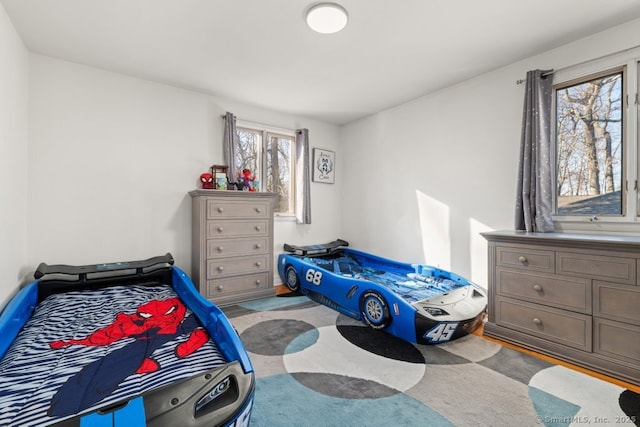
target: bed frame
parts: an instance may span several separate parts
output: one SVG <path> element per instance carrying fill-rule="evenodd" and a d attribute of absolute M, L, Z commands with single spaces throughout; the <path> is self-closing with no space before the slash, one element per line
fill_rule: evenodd
<path fill-rule="evenodd" d="M 253 368 L 247 353 L 234 328 L 221 310 L 198 293 L 188 276 L 174 265 L 174 258 L 169 253 L 144 260 L 80 266 L 40 264 L 34 274 L 36 280 L 23 287 L 0 313 L 0 360 L 4 357 L 10 347 L 35 310 L 36 306 L 50 295 L 89 289 L 97 289 L 120 285 L 152 286 L 162 284 L 169 284 L 183 303 L 196 316 L 228 363 L 204 373 L 154 389 L 129 399 L 59 421 L 54 425 L 63 426 L 75 426 L 89 422 L 93 425 L 144 425 L 157 426 L 178 425 L 187 426 L 248 425 L 253 401 L 255 378 Z"/>

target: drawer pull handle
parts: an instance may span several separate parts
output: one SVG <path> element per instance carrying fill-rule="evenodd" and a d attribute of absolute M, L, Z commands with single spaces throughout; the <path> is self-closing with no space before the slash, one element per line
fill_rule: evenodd
<path fill-rule="evenodd" d="M 261 213 L 262 212 L 261 208 L 257 207 L 256 206 L 255 210 L 257 213 Z"/>
<path fill-rule="evenodd" d="M 258 287 L 261 283 L 261 280 L 259 279 L 258 278 L 255 282 Z"/>
<path fill-rule="evenodd" d="M 536 292 L 540 292 L 542 291 L 542 287 L 538 284 L 535 284 L 534 283 L 533 288 Z"/>
<path fill-rule="evenodd" d="M 224 208 L 220 207 L 217 208 L 219 209 L 217 209 L 219 213 L 220 213 L 224 212 Z"/>
<path fill-rule="evenodd" d="M 224 288 L 224 286 L 222 285 L 218 285 L 217 287 L 218 291 L 222 291 Z"/>
<path fill-rule="evenodd" d="M 254 264 L 258 267 L 261 267 L 261 262 L 257 262 Z"/>
<path fill-rule="evenodd" d="M 216 249 L 220 252 L 223 252 L 224 248 L 221 246 L 220 246 Z"/>
<path fill-rule="evenodd" d="M 219 232 L 223 232 L 224 228 L 222 227 L 218 227 L 217 230 Z"/>
<path fill-rule="evenodd" d="M 519 256 L 518 259 L 521 263 L 525 263 L 529 260 L 526 259 L 528 258 L 524 256 Z"/>
<path fill-rule="evenodd" d="M 261 227 L 259 226 L 255 226 L 255 230 L 258 231 L 262 230 L 261 229 Z"/>
<path fill-rule="evenodd" d="M 542 323 L 542 321 L 538 318 L 533 318 L 533 323 L 537 325 L 541 325 Z"/>
<path fill-rule="evenodd" d="M 255 249 L 260 249 L 261 247 L 261 245 L 260 244 L 256 244 L 255 247 Z"/>
<path fill-rule="evenodd" d="M 221 272 L 225 269 L 224 268 L 223 266 L 219 266 L 218 269 L 219 272 Z"/>

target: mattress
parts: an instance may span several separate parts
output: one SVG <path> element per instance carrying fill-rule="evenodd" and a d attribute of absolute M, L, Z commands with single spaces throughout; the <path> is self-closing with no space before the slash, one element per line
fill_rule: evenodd
<path fill-rule="evenodd" d="M 304 260 L 339 275 L 374 282 L 386 287 L 403 298 L 410 303 L 421 301 L 466 286 L 466 283 L 460 283 L 445 277 L 434 275 L 423 275 L 414 273 L 415 269 L 409 270 L 404 270 L 398 267 L 398 263 L 391 263 L 349 253 L 338 252 L 327 256 L 305 257 Z"/>
<path fill-rule="evenodd" d="M 213 340 L 208 335 L 189 308 L 183 305 L 170 285 L 126 285 L 63 293 L 50 295 L 39 304 L 0 362 L 0 426 L 38 426 L 49 425 L 80 413 L 85 413 L 119 401 L 205 372 L 227 362 Z"/>

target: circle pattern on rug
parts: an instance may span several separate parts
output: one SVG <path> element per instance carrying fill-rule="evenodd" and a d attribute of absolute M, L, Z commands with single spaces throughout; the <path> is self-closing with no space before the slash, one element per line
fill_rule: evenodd
<path fill-rule="evenodd" d="M 364 350 L 381 356 L 407 362 L 437 365 L 454 365 L 472 363 L 469 359 L 450 351 L 445 350 L 439 345 L 414 344 L 396 337 L 385 332 L 373 329 L 362 322 L 341 314 L 336 319 L 336 328 L 345 339 Z"/>
<path fill-rule="evenodd" d="M 251 420 L 252 426 L 293 425 L 317 426 L 338 425 L 425 425 L 425 419 L 430 426 L 473 425 L 531 425 L 531 420 L 562 419 L 595 419 L 594 414 L 603 419 L 617 419 L 626 414 L 630 424 L 640 425 L 637 420 L 640 415 L 640 395 L 561 366 L 554 365 L 471 335 L 441 345 L 422 345 L 399 341 L 385 332 L 372 330 L 362 322 L 328 309 L 324 310 L 314 303 L 306 303 L 294 297 L 255 302 L 233 315 L 242 318 L 239 329 L 250 325 L 241 335 L 245 347 L 255 355 L 254 366 L 266 368 L 256 380 L 255 405 Z M 475 402 L 477 411 L 461 410 L 450 402 Z M 490 410 L 497 399 L 508 411 L 503 414 Z M 281 356 L 277 364 L 272 357 L 262 358 L 258 355 Z M 490 411 L 479 410 L 478 401 Z M 479 396 L 476 390 L 485 390 Z"/>
<path fill-rule="evenodd" d="M 309 373 L 303 372 L 290 374 L 295 380 L 306 387 L 319 393 L 329 396 L 348 399 L 372 399 L 388 397 L 401 393 L 400 391 L 391 388 L 377 382 L 361 378 L 357 378 L 341 375 L 325 373 Z"/>
<path fill-rule="evenodd" d="M 415 346 L 408 342 L 381 331 L 364 326 L 343 325 L 339 324 L 336 327 L 342 336 L 351 343 L 366 351 L 388 358 L 413 363 L 425 363 L 425 359 L 420 352 Z"/>
<path fill-rule="evenodd" d="M 314 329 L 303 333 L 297 337 L 293 339 L 291 343 L 287 346 L 285 350 L 285 354 L 290 354 L 298 352 L 303 350 L 311 346 L 317 342 L 319 337 L 319 333 L 318 329 Z"/>
<path fill-rule="evenodd" d="M 257 354 L 274 356 L 286 354 L 287 348 L 295 339 L 305 333 L 317 329 L 312 325 L 302 321 L 286 319 L 280 320 L 272 320 L 261 322 L 246 329 L 240 336 L 247 350 Z M 314 343 L 310 341 L 309 345 Z"/>
<path fill-rule="evenodd" d="M 636 393 L 633 391 L 627 389 L 622 392 L 619 397 L 619 401 L 620 407 L 624 413 L 628 416 L 630 421 L 634 421 L 635 425 L 640 425 L 640 394 Z"/>
<path fill-rule="evenodd" d="M 258 379 L 256 383 L 255 405 L 251 417 L 251 425 L 256 427 L 280 425 L 303 426 L 410 426 L 449 427 L 454 425 L 442 415 L 425 404 L 405 394 L 400 393 L 385 398 L 373 399 L 352 399 L 340 398 L 316 392 L 297 381 L 289 374 L 281 374 Z"/>
<path fill-rule="evenodd" d="M 344 383 L 351 381 L 352 385 L 371 389 L 372 396 L 381 397 L 389 396 L 390 390 L 402 392 L 412 388 L 424 377 L 426 366 L 423 362 L 415 363 L 387 357 L 373 353 L 351 343 L 339 332 L 335 326 L 318 327 L 319 335 L 317 341 L 300 351 L 290 354 L 286 354 L 283 359 L 285 369 L 290 375 L 299 374 L 313 374 L 312 377 L 302 377 L 306 379 L 313 378 L 315 381 L 305 381 L 304 385 L 320 393 L 335 396 L 336 390 L 341 389 L 346 389 Z M 365 332 L 370 328 L 359 328 Z M 414 353 L 415 358 L 420 353 Z M 346 390 L 344 394 L 351 395 Z M 355 387 L 351 393 L 355 393 Z M 342 397 L 342 393 L 337 396 Z"/>

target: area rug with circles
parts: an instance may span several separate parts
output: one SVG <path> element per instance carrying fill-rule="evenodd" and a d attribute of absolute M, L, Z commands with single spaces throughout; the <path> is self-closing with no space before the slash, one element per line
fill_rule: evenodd
<path fill-rule="evenodd" d="M 418 345 L 401 340 L 311 301 L 305 296 L 273 297 L 223 308 L 248 351 L 256 373 L 256 395 L 250 426 L 517 426 L 640 425 L 640 394 L 588 375 L 508 348 L 474 335 L 437 345 Z"/>

